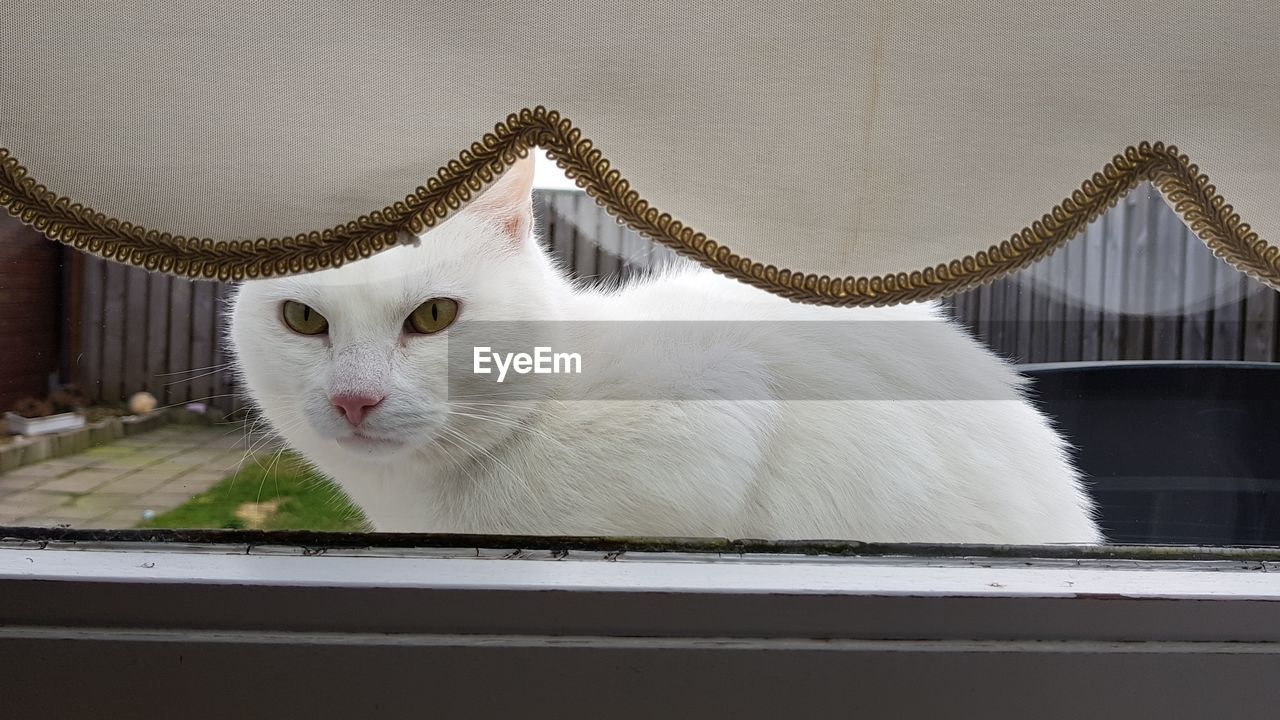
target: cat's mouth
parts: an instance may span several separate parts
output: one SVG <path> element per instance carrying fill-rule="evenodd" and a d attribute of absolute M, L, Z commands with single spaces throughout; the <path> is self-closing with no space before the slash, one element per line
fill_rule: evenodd
<path fill-rule="evenodd" d="M 337 442 L 339 446 L 350 449 L 373 453 L 374 452 L 395 450 L 404 446 L 404 442 L 396 440 L 376 437 L 356 431 L 350 435 L 338 438 Z"/>

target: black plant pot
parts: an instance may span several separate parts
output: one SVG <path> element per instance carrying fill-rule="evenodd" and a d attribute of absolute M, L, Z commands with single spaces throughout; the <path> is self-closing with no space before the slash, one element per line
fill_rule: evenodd
<path fill-rule="evenodd" d="M 1067 363 L 1025 366 L 1026 373 L 1034 378 L 1034 397 L 1076 447 L 1076 461 L 1090 480 L 1091 490 L 1100 507 L 1102 524 L 1109 541 L 1120 543 L 1229 545 L 1280 545 L 1280 364 L 1181 362 Z"/>

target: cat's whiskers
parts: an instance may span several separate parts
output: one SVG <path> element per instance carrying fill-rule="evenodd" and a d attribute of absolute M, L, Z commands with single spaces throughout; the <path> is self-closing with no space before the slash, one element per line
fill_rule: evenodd
<path fill-rule="evenodd" d="M 184 370 L 162 373 L 154 373 L 153 377 L 166 377 L 185 374 L 186 373 L 200 372 L 215 369 L 223 369 L 231 366 L 233 362 L 229 361 L 223 363 L 195 368 L 189 368 Z"/>
<path fill-rule="evenodd" d="M 523 422 L 500 416 L 481 414 L 477 412 L 462 412 L 450 410 L 449 415 L 463 417 L 487 422 L 516 431 L 521 431 L 541 438 L 551 442 L 557 441 L 554 437 Z"/>
<path fill-rule="evenodd" d="M 182 407 L 194 403 L 199 403 L 214 399 L 229 397 L 234 397 L 243 396 L 243 393 L 226 393 L 203 396 L 199 398 L 193 398 L 176 402 L 156 407 L 156 411 Z"/>
<path fill-rule="evenodd" d="M 462 475 L 466 476 L 468 480 L 472 479 L 464 464 L 459 461 L 453 454 L 445 444 L 437 444 L 436 446 L 441 452 L 446 460 L 455 466 Z"/>
<path fill-rule="evenodd" d="M 295 414 L 291 417 L 285 415 L 284 420 L 293 420 L 285 427 L 272 427 L 267 424 L 265 417 L 260 417 L 256 419 L 251 427 L 246 428 L 246 433 L 251 434 L 258 426 L 267 425 L 268 431 L 262 433 L 263 438 L 257 442 L 250 444 L 242 456 L 232 480 L 232 486 L 244 467 L 244 463 L 251 458 L 258 467 L 266 471 L 263 482 L 265 483 L 265 477 L 271 470 L 288 448 L 283 442 L 273 454 L 272 459 L 268 465 L 264 465 L 259 456 L 259 451 L 262 446 L 274 439 L 282 438 L 284 433 L 302 425 L 305 419 Z M 262 486 L 260 484 L 258 498 L 260 502 Z"/>
<path fill-rule="evenodd" d="M 521 404 L 482 402 L 464 402 L 452 401 L 452 405 L 474 410 L 488 408 L 511 409 L 535 412 L 553 419 L 560 419 L 561 415 L 551 410 L 552 401 L 539 401 L 535 403 Z"/>
<path fill-rule="evenodd" d="M 200 372 L 200 374 L 184 376 L 171 381 L 164 384 L 165 388 L 173 385 L 203 378 L 218 374 L 224 371 L 229 365 L 229 363 L 221 366 L 210 366 L 214 369 L 205 368 L 195 369 L 183 372 L 194 373 Z M 165 375 L 174 375 L 180 373 L 169 373 Z"/>
<path fill-rule="evenodd" d="M 251 452 L 257 448 L 252 440 L 253 434 L 263 427 L 269 427 L 269 422 L 264 412 L 254 411 L 250 413 L 250 420 L 244 425 L 247 452 Z M 263 437 L 271 437 L 268 433 L 264 432 Z"/>
<path fill-rule="evenodd" d="M 508 400 L 525 403 L 531 405 L 547 401 L 547 397 L 529 395 L 528 393 L 524 393 L 512 390 L 508 391 L 481 393 L 470 393 L 464 394 L 450 393 L 447 398 L 450 401 L 475 399 L 490 400 Z"/>
<path fill-rule="evenodd" d="M 260 482 L 255 502 L 260 504 L 262 499 L 262 494 L 267 478 L 272 477 L 275 482 L 277 497 L 280 493 L 278 475 L 273 475 L 274 470 L 285 451 L 284 446 L 276 451 L 270 464 L 266 469 Z"/>
<path fill-rule="evenodd" d="M 265 445 L 273 440 L 282 439 L 283 433 L 302 425 L 305 419 L 296 414 L 283 416 L 283 421 L 292 421 L 285 427 L 274 427 L 270 425 L 264 415 L 258 415 L 250 424 L 246 424 L 246 442 L 248 446 L 242 455 L 232 479 L 232 485 L 244 468 L 245 462 L 252 458 L 255 464 L 260 468 L 265 468 L 259 457 L 259 450 Z M 267 430 L 262 433 L 262 438 L 256 442 L 252 441 L 252 433 L 265 426 Z M 277 457 L 287 449 L 286 444 L 282 443 L 276 453 Z"/>
<path fill-rule="evenodd" d="M 305 417 L 295 414 L 282 416 L 281 421 L 286 424 L 277 423 L 273 425 L 265 419 L 255 424 L 254 431 L 260 431 L 261 439 L 249 448 L 251 454 L 255 453 L 274 440 L 284 440 L 284 433 L 301 426 L 305 421 Z"/>
<path fill-rule="evenodd" d="M 237 469 L 237 473 L 242 469 L 245 461 L 251 459 L 260 468 L 264 467 L 259 457 L 262 449 L 274 440 L 278 439 L 279 435 L 264 432 L 262 438 L 249 448 L 245 452 Z M 282 443 L 279 448 L 283 449 L 286 446 Z"/>
<path fill-rule="evenodd" d="M 491 460 L 496 464 L 506 470 L 514 478 L 518 481 L 523 482 L 521 476 L 489 450 L 481 445 L 470 439 L 460 432 L 447 426 L 442 426 L 440 429 L 450 437 L 466 444 L 477 451 L 483 456 Z"/>

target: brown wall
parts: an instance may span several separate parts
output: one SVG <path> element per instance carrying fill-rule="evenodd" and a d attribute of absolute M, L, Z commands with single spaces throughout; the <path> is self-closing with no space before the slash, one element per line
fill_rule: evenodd
<path fill-rule="evenodd" d="M 60 247 L 23 225 L 0 208 L 0 411 L 7 410 L 15 400 L 28 395 L 43 396 L 47 393 L 49 374 L 57 371 L 59 366 L 60 314 Z"/>

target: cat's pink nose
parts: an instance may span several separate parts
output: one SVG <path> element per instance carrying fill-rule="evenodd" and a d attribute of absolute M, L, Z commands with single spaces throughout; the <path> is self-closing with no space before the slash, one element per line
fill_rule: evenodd
<path fill-rule="evenodd" d="M 379 405 L 386 397 L 372 397 L 367 395 L 347 394 L 331 395 L 331 402 L 351 425 L 359 426 L 367 414 Z"/>

